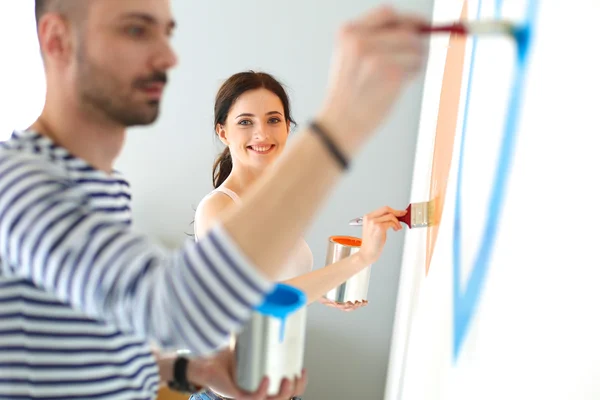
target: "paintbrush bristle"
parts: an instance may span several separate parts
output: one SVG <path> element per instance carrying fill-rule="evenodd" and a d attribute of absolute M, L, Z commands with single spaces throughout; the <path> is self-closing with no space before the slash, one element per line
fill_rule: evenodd
<path fill-rule="evenodd" d="M 441 219 L 441 215 L 442 209 L 440 202 L 440 197 L 438 196 L 428 202 L 429 224 L 430 226 L 435 225 L 439 225 Z"/>
<path fill-rule="evenodd" d="M 440 209 L 437 205 L 438 198 L 436 198 L 426 202 L 411 203 L 407 209 L 408 213 L 398 219 L 406 224 L 411 228 L 426 227 L 438 224 L 440 218 L 439 213 Z M 363 226 L 363 216 L 350 220 L 349 225 L 354 226 Z"/>
<path fill-rule="evenodd" d="M 469 33 L 475 35 L 505 35 L 514 37 L 517 30 L 515 25 L 512 23 L 507 21 L 489 20 L 481 20 L 479 21 L 472 21 L 465 24 L 466 27 Z"/>
<path fill-rule="evenodd" d="M 414 203 L 411 204 L 411 228 L 420 227 L 424 227 L 431 226 L 436 224 L 436 200 L 434 199 L 426 202 Z"/>

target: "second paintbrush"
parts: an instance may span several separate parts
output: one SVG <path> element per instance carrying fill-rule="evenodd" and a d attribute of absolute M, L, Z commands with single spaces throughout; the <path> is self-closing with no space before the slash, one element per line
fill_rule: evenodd
<path fill-rule="evenodd" d="M 434 225 L 435 221 L 435 204 L 434 200 L 426 202 L 412 203 L 407 207 L 405 216 L 398 217 L 398 221 L 405 223 L 410 228 L 416 228 Z M 352 220 L 348 223 L 352 226 L 362 226 L 363 222 L 363 217 L 359 217 Z"/>

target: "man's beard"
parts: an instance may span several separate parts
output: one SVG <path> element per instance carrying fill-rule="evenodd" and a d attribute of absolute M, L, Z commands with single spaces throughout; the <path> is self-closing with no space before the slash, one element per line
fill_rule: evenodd
<path fill-rule="evenodd" d="M 110 120 L 126 127 L 151 124 L 157 119 L 159 112 L 159 100 L 149 100 L 145 102 L 134 102 L 133 97 L 137 90 L 143 89 L 145 85 L 159 82 L 166 84 L 167 80 L 166 72 L 157 72 L 148 77 L 136 79 L 131 86 L 124 86 L 109 72 L 96 65 L 87 58 L 79 57 L 79 69 L 78 84 L 80 101 L 88 108 L 101 114 Z"/>

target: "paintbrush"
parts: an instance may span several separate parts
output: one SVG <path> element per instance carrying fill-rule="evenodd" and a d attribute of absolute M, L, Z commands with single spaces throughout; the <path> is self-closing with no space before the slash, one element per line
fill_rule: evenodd
<path fill-rule="evenodd" d="M 426 202 L 410 203 L 406 209 L 406 215 L 397 218 L 399 221 L 404 223 L 410 228 L 415 228 L 426 227 L 434 225 L 437 223 L 435 200 L 431 200 Z M 352 226 L 362 226 L 363 222 L 363 217 L 359 217 L 352 220 L 348 223 Z"/>
<path fill-rule="evenodd" d="M 510 22 L 498 20 L 477 20 L 479 21 L 459 22 L 450 24 L 434 26 L 423 26 L 420 30 L 421 33 L 454 33 L 462 35 L 506 35 L 512 37 L 517 36 L 521 28 Z"/>

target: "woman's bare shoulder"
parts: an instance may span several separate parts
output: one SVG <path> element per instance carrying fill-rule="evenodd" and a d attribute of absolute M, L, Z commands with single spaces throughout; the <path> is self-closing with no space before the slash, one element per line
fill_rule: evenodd
<path fill-rule="evenodd" d="M 218 218 L 221 213 L 228 207 L 235 204 L 231 197 L 221 192 L 215 192 L 202 200 L 197 207 L 194 220 L 194 231 L 197 238 L 207 231 L 210 227 Z"/>

